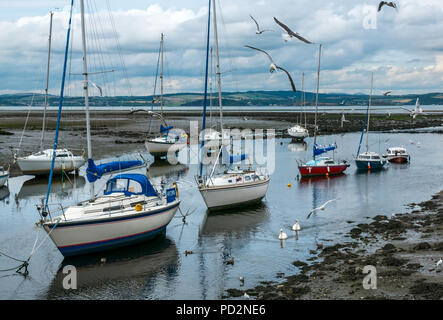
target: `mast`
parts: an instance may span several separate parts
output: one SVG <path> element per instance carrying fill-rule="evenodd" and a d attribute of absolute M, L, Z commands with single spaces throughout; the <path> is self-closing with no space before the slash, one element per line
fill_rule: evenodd
<path fill-rule="evenodd" d="M 206 56 L 205 77 L 204 94 L 203 109 L 202 130 L 203 134 L 204 133 L 206 126 L 206 119 L 207 97 L 207 93 L 208 71 L 209 46 L 210 28 L 210 18 L 211 0 L 208 0 L 208 22 L 207 31 L 206 52 Z M 200 170 L 199 175 L 201 178 L 202 174 L 203 166 L 202 161 L 204 151 L 203 146 L 204 148 L 204 134 L 202 136 L 201 149 Z"/>
<path fill-rule="evenodd" d="M 222 140 L 223 142 L 223 112 L 222 103 L 221 82 L 221 76 L 220 69 L 219 56 L 218 35 L 217 29 L 216 12 L 215 0 L 212 0 L 213 4 L 213 9 L 214 13 L 213 16 L 214 28 L 214 32 L 216 51 L 216 70 L 218 89 L 219 104 L 220 112 L 220 128 Z"/>
<path fill-rule="evenodd" d="M 49 83 L 50 63 L 51 44 L 52 32 L 52 28 L 53 14 L 54 14 L 51 10 L 50 15 L 50 25 L 48 43 L 48 54 L 47 67 L 46 82 L 45 95 L 44 108 L 43 119 L 42 130 L 40 147 L 40 151 L 43 151 L 43 144 L 45 128 L 46 118 L 46 114 L 48 103 L 48 89 Z"/>
<path fill-rule="evenodd" d="M 304 125 L 305 130 L 307 128 L 306 117 L 306 112 L 304 112 L 305 96 L 304 89 L 304 71 L 302 74 L 302 98 L 301 96 L 302 104 L 302 113 L 301 118 L 303 114 L 304 113 L 305 123 L 305 127 Z M 301 123 L 302 119 L 301 121 L 300 119 L 300 125 Z"/>
<path fill-rule="evenodd" d="M 209 93 L 210 111 L 210 126 L 212 129 L 212 111 L 213 105 L 212 96 L 212 92 L 213 74 L 213 49 L 211 46 L 210 51 L 210 65 L 209 84 L 209 89 L 210 93 Z"/>
<path fill-rule="evenodd" d="M 370 115 L 370 111 L 372 100 L 373 81 L 373 73 L 371 73 L 371 85 L 369 101 L 368 114 L 367 126 L 366 135 L 366 149 L 368 153 L 369 149 L 368 151 L 369 146 L 369 139 L 368 141 L 369 133 L 369 129 Z"/>
<path fill-rule="evenodd" d="M 58 138 L 60 122 L 63 102 L 64 94 L 64 88 L 66 76 L 67 61 L 68 53 L 70 38 L 71 26 L 73 6 L 73 0 L 71 0 L 71 3 L 69 20 L 65 50 L 64 58 L 62 79 L 59 100 L 59 106 L 57 120 L 56 130 L 54 142 L 50 174 L 49 177 L 48 187 L 46 197 L 44 210 L 48 210 L 48 204 L 52 181 L 54 165 L 55 163 L 55 156 L 58 142 Z"/>
<path fill-rule="evenodd" d="M 163 55 L 164 49 L 164 35 L 165 34 L 161 33 L 161 70 L 160 74 L 161 92 L 161 98 L 160 102 L 161 108 L 161 114 L 163 117 L 163 103 L 164 105 L 163 98 L 163 68 L 164 62 L 163 64 L 164 58 L 164 53 Z"/>
<path fill-rule="evenodd" d="M 322 44 L 319 44 L 319 48 L 318 67 L 317 73 L 316 96 L 316 107 L 315 112 L 314 131 L 314 146 L 316 143 L 316 139 L 317 129 L 317 117 L 318 107 L 319 89 L 319 84 L 320 70 L 321 56 L 321 52 Z M 313 155 L 315 161 L 315 154 L 314 156 Z"/>
<path fill-rule="evenodd" d="M 84 81 L 83 85 L 84 93 L 85 103 L 87 135 L 88 159 L 92 159 L 91 133 L 90 122 L 89 109 L 88 86 L 87 60 L 86 55 L 86 41 L 85 30 L 84 7 L 84 0 L 80 0 L 81 14 L 81 18 L 82 38 L 83 70 Z"/>

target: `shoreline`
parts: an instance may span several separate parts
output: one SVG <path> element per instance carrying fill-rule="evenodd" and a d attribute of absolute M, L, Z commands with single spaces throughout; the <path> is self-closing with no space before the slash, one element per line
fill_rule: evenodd
<path fill-rule="evenodd" d="M 348 241 L 329 246 L 318 243 L 317 249 L 310 252 L 309 264 L 302 261 L 294 261 L 294 275 L 284 276 L 284 282 L 266 281 L 254 288 L 245 290 L 235 289 L 228 289 L 222 299 L 242 298 L 245 293 L 257 300 L 330 299 L 370 300 L 381 299 L 443 299 L 443 267 L 436 268 L 436 262 L 443 257 L 443 190 L 433 195 L 431 199 L 418 204 L 412 203 L 407 206 L 413 210 L 409 213 L 394 214 L 391 218 L 381 215 L 371 218 L 372 222 L 359 224 L 347 233 Z M 367 265 L 375 266 L 377 274 L 377 289 L 364 289 L 362 283 L 365 276 L 362 269 Z"/>

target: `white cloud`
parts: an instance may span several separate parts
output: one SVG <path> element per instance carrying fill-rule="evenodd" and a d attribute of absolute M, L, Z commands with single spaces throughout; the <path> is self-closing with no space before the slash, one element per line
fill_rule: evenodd
<path fill-rule="evenodd" d="M 282 29 L 272 21 L 274 16 L 311 41 L 323 43 L 321 83 L 321 91 L 357 92 L 368 88 L 368 73 L 373 70 L 380 86 L 404 92 L 417 91 L 442 91 L 443 45 L 443 2 L 438 0 L 417 1 L 409 0 L 397 0 L 399 11 L 386 7 L 377 16 L 377 29 L 365 29 L 362 24 L 366 14 L 364 7 L 375 3 L 335 0 L 314 2 L 306 0 L 243 1 L 225 0 L 216 6 L 217 12 L 222 72 L 229 71 L 223 75 L 223 90 L 290 90 L 285 73 L 269 74 L 269 62 L 264 55 L 243 47 L 247 44 L 267 50 L 278 64 L 289 70 L 295 79 L 297 88 L 301 88 L 301 73 L 306 72 L 306 89 L 314 90 L 317 64 L 317 46 L 307 45 L 297 40 L 286 43 L 281 38 Z M 133 94 L 151 94 L 154 81 L 160 37 L 160 32 L 165 34 L 167 84 L 169 92 L 202 91 L 205 54 L 205 43 L 207 16 L 207 1 L 194 2 L 187 7 L 185 3 L 171 1 L 139 5 L 135 8 L 122 7 L 112 12 L 122 57 L 118 52 L 113 30 L 106 7 L 97 8 L 95 20 L 88 19 L 89 23 L 88 62 L 91 71 L 115 69 L 113 74 L 93 76 L 97 84 L 106 79 L 115 83 L 118 94 L 128 94 L 120 62 L 123 57 Z M 28 15 L 12 21 L 0 20 L 0 67 L 1 73 L 0 92 L 7 92 L 39 90 L 44 86 L 44 79 L 49 21 L 49 15 Z M 54 14 L 53 52 L 51 70 L 51 93 L 58 94 L 66 36 L 67 10 L 66 6 L 63 11 Z M 74 52 L 71 64 L 71 73 L 81 73 L 80 18 L 76 7 L 73 25 Z M 253 14 L 263 28 L 272 28 L 275 32 L 269 32 L 259 36 L 255 35 L 255 26 L 248 14 Z M 92 26 L 104 34 L 104 39 L 96 41 Z M 95 53 L 103 48 L 106 54 L 100 55 Z M 78 80 L 79 76 L 71 75 L 71 79 Z M 54 1 L 49 1 L 48 5 L 54 5 Z"/>

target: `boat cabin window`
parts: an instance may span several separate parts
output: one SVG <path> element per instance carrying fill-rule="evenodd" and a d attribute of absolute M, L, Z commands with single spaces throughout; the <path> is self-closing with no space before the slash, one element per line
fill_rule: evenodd
<path fill-rule="evenodd" d="M 259 180 L 260 179 L 258 175 L 253 175 L 253 180 L 256 181 L 254 180 Z"/>
<path fill-rule="evenodd" d="M 359 157 L 362 159 L 370 159 L 370 156 L 367 156 L 363 155 Z"/>
<path fill-rule="evenodd" d="M 371 159 L 380 159 L 380 157 L 378 156 L 371 156 Z"/>
<path fill-rule="evenodd" d="M 126 179 L 117 179 L 110 182 L 107 184 L 106 193 L 111 192 L 123 192 L 127 190 L 128 182 L 128 180 Z"/>
<path fill-rule="evenodd" d="M 334 161 L 330 160 L 328 160 L 323 162 L 326 164 L 334 164 Z"/>
<path fill-rule="evenodd" d="M 138 182 L 131 180 L 129 180 L 128 191 L 132 193 L 141 193 L 143 191 L 140 184 Z"/>
<path fill-rule="evenodd" d="M 251 181 L 251 176 L 245 176 L 245 181 Z"/>
<path fill-rule="evenodd" d="M 67 157 L 70 155 L 66 154 L 57 154 L 56 157 Z"/>

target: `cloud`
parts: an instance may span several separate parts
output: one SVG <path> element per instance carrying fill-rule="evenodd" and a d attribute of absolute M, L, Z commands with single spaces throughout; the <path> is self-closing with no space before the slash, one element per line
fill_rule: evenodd
<path fill-rule="evenodd" d="M 226 0 L 217 4 L 217 13 L 223 90 L 289 90 L 286 74 L 280 72 L 270 75 L 266 56 L 243 47 L 247 44 L 261 48 L 269 52 L 277 64 L 291 72 L 297 87 L 301 88 L 301 73 L 306 73 L 305 86 L 308 90 L 314 90 L 319 46 L 305 44 L 297 40 L 286 43 L 280 38 L 283 31 L 273 20 L 274 16 L 311 41 L 323 44 L 320 92 L 358 92 L 368 89 L 368 76 L 373 70 L 376 83 L 381 87 L 403 92 L 442 91 L 443 13 L 443 2 L 436 0 L 421 1 L 398 0 L 398 11 L 387 7 L 376 15 L 376 29 L 365 29 L 364 22 L 369 13 L 368 8 L 376 8 L 372 2 L 350 0 L 312 1 L 305 0 L 243 1 Z M 165 33 L 165 83 L 170 92 L 201 92 L 203 88 L 207 15 L 207 1 L 194 2 L 188 7 L 181 1 L 154 2 L 132 8 L 120 8 L 112 11 L 112 25 L 106 6 L 87 2 L 86 9 L 95 11 L 94 18 L 87 14 L 88 42 L 88 63 L 90 73 L 115 70 L 111 73 L 90 75 L 93 81 L 118 94 L 128 94 L 128 82 L 134 95 L 143 95 L 152 93 L 157 65 L 160 33 Z M 49 20 L 49 15 L 27 15 L 12 21 L 0 20 L 0 78 L 0 92 L 31 91 L 42 91 L 44 87 Z M 68 11 L 67 7 L 54 14 L 53 43 L 50 88 L 51 93 L 59 94 Z M 73 82 L 80 81 L 82 73 L 79 10 L 76 6 L 73 22 L 73 49 L 68 78 Z M 275 30 L 258 36 L 249 14 L 255 17 L 262 28 L 270 28 Z M 81 94 L 81 88 L 73 84 L 71 94 Z"/>

